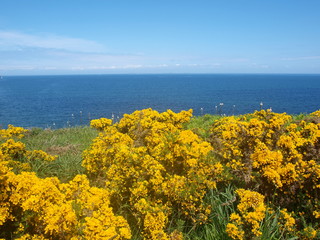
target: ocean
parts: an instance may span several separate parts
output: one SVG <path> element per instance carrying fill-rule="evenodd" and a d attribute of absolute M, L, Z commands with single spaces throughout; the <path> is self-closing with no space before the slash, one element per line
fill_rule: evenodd
<path fill-rule="evenodd" d="M 8 124 L 25 127 L 57 128 L 89 124 L 89 120 L 103 117 L 119 119 L 126 113 L 131 113 L 136 110 L 151 108 L 161 112 L 170 109 L 177 112 L 183 110 L 194 109 L 194 115 L 211 114 L 224 114 L 229 115 L 251 113 L 261 108 L 265 109 L 269 108 L 278 113 L 286 112 L 292 114 L 309 113 L 320 109 L 320 75 L 260 74 L 145 74 L 141 75 L 135 74 L 125 74 L 123 75 L 72 75 L 50 76 L 5 76 L 0 79 L 0 126 L 6 128 Z"/>

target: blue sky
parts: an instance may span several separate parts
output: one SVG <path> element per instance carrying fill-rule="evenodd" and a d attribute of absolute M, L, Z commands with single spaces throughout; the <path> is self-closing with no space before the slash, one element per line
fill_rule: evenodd
<path fill-rule="evenodd" d="M 66 74 L 115 73 L 320 73 L 320 0 L 182 0 L 80 0 L 75 1 L 67 0 L 1 0 L 0 29 L 0 75 Z"/>

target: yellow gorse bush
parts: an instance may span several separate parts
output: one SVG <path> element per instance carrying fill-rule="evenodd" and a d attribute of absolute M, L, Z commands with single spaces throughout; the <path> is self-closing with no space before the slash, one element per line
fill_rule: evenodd
<path fill-rule="evenodd" d="M 132 215 L 146 238 L 151 239 L 169 239 L 170 235 L 166 230 L 168 223 L 174 221 L 173 213 L 178 214 L 194 224 L 201 224 L 205 222 L 211 209 L 204 203 L 203 199 L 208 188 L 215 188 L 218 179 L 223 169 L 222 165 L 214 160 L 211 155 L 212 147 L 211 145 L 189 130 L 183 130 L 182 125 L 190 120 L 192 114 L 192 110 L 175 113 L 169 110 L 162 113 L 150 109 L 140 110 L 129 115 L 125 114 L 118 124 L 106 125 L 89 149 L 85 151 L 83 165 L 87 170 L 93 181 L 105 185 L 112 195 L 114 208 L 125 205 L 129 206 Z M 101 124 L 96 120 L 92 125 L 100 129 Z"/>
<path fill-rule="evenodd" d="M 211 140 L 215 148 L 215 152 L 220 158 L 223 164 L 228 167 L 234 178 L 234 182 L 239 186 L 244 186 L 249 189 L 255 190 L 262 194 L 276 206 L 292 210 L 304 212 L 304 217 L 316 222 L 315 217 L 319 217 L 317 213 L 319 212 L 320 180 L 320 166 L 319 162 L 320 156 L 320 124 L 315 122 L 298 121 L 293 122 L 292 117 L 284 113 L 279 114 L 263 110 L 258 112 L 237 117 L 232 116 L 223 118 L 214 123 L 211 130 L 212 135 Z M 318 111 L 310 115 L 314 117 L 318 117 Z"/>
<path fill-rule="evenodd" d="M 21 139 L 24 129 L 11 126 L 6 130 L 1 130 L 1 137 L 4 141 L 0 146 L 0 231 L 5 238 L 12 239 L 127 239 L 131 239 L 131 232 L 128 223 L 123 217 L 114 215 L 112 208 L 110 206 L 110 194 L 107 189 L 99 188 L 90 186 L 89 181 L 85 175 L 78 175 L 71 182 L 62 184 L 57 178 L 48 178 L 42 179 L 36 176 L 35 172 L 25 172 L 21 165 L 26 158 L 29 161 L 52 161 L 56 158 L 51 156 L 40 150 L 30 151 L 26 150 L 24 144 L 10 138 L 18 135 Z M 12 172 L 15 167 L 18 173 Z"/>
<path fill-rule="evenodd" d="M 229 206 L 223 221 L 224 237 L 234 239 L 268 239 L 265 233 L 269 227 L 267 221 L 275 222 L 273 233 L 283 238 L 296 237 L 300 239 L 319 239 L 320 198 L 320 113 L 316 111 L 303 120 L 298 120 L 287 114 L 279 114 L 264 110 L 240 116 L 221 117 L 214 122 L 210 130 L 211 136 L 205 140 L 191 130 L 186 130 L 185 126 L 192 118 L 192 110 L 175 113 L 170 110 L 160 113 L 151 109 L 145 109 L 131 114 L 125 114 L 119 122 L 113 123 L 111 119 L 103 118 L 91 121 L 91 126 L 99 130 L 99 135 L 83 153 L 82 165 L 86 170 L 86 175 L 77 175 L 70 181 L 62 184 L 57 177 L 39 178 L 33 171 L 34 163 L 49 164 L 57 158 L 41 150 L 28 150 L 25 144 L 19 140 L 27 130 L 9 125 L 7 129 L 0 129 L 0 238 L 25 240 L 34 239 L 132 239 L 131 232 L 146 239 L 181 240 L 186 232 L 202 228 L 202 224 L 210 223 L 219 213 L 219 207 Z M 216 199 L 210 202 L 207 197 L 208 191 L 216 188 L 223 191 L 229 184 L 234 190 L 233 197 L 220 205 Z"/>

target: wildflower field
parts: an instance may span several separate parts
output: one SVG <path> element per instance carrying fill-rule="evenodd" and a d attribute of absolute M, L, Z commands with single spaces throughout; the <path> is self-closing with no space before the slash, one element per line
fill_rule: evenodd
<path fill-rule="evenodd" d="M 37 129 L 28 130 L 13 126 L 0 130 L 0 239 L 36 239 L 150 239 L 155 240 L 208 239 L 320 239 L 320 110 L 308 115 L 293 116 L 264 110 L 244 115 L 223 117 L 206 115 L 201 117 L 192 117 L 192 110 L 175 113 L 170 110 L 160 113 L 151 109 L 147 109 L 126 114 L 117 122 L 104 118 L 90 121 L 92 129 L 85 127 L 50 131 Z M 57 145 L 60 135 L 69 136 Z M 45 134 L 49 140 L 44 144 Z"/>

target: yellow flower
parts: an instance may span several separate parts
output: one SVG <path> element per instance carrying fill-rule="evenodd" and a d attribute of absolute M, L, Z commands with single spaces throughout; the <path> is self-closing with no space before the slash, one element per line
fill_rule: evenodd
<path fill-rule="evenodd" d="M 320 211 L 314 211 L 313 214 L 315 217 L 316 218 L 320 218 Z"/>
<path fill-rule="evenodd" d="M 228 223 L 226 227 L 226 231 L 228 235 L 229 236 L 233 239 L 238 240 L 243 240 L 244 238 L 244 231 L 238 228 L 235 224 L 229 223 Z"/>
<path fill-rule="evenodd" d="M 291 214 L 287 212 L 287 209 L 282 209 L 280 212 L 280 220 L 284 229 L 290 232 L 294 231 L 295 229 L 295 224 L 296 224 L 295 220 L 291 215 Z"/>
<path fill-rule="evenodd" d="M 106 128 L 112 124 L 112 120 L 111 119 L 103 118 L 99 118 L 101 119 L 91 120 L 90 125 L 92 128 L 96 128 L 98 130 L 102 131 L 106 129 Z"/>
<path fill-rule="evenodd" d="M 264 204 L 264 196 L 256 192 L 248 190 L 243 189 L 239 189 L 235 191 L 240 197 L 240 201 L 237 207 L 240 214 L 232 213 L 229 218 L 230 222 L 227 226 L 227 231 L 228 235 L 234 239 L 237 239 L 237 234 L 243 237 L 243 234 L 248 235 L 260 236 L 262 233 L 260 230 L 260 225 L 265 217 L 266 208 Z M 238 234 L 240 228 L 245 230 L 241 230 L 244 234 L 239 233 Z"/>
<path fill-rule="evenodd" d="M 0 129 L 0 140 L 3 139 L 7 139 L 17 137 L 17 138 L 21 138 L 25 135 L 23 134 L 29 131 L 25 129 L 20 127 L 16 127 L 12 125 L 8 125 L 8 128 L 6 129 Z"/>

